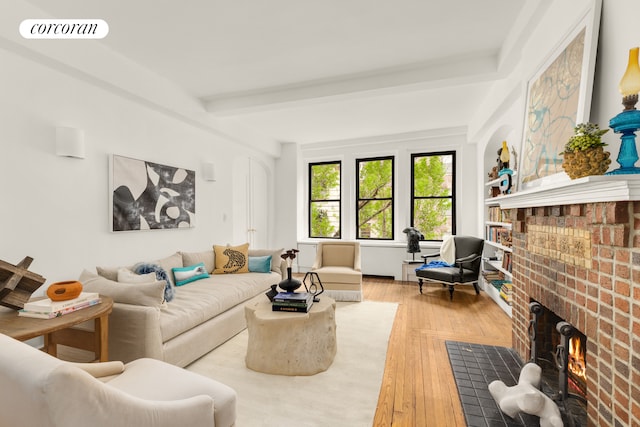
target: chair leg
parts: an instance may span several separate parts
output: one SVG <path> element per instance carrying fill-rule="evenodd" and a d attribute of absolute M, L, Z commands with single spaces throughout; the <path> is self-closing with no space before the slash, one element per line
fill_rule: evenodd
<path fill-rule="evenodd" d="M 454 289 L 454 285 L 449 285 L 450 300 L 454 299 L 453 298 Z"/>
<path fill-rule="evenodd" d="M 424 279 L 420 278 L 418 280 L 419 286 L 419 290 L 421 295 L 423 293 L 422 288 L 423 284 L 423 280 Z"/>
<path fill-rule="evenodd" d="M 475 288 L 476 295 L 479 295 L 480 293 L 478 286 L 478 284 L 479 283 L 475 282 L 473 284 L 474 290 Z"/>

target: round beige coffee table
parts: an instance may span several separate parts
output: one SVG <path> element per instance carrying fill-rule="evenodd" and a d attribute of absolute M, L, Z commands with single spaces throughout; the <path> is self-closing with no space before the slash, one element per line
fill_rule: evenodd
<path fill-rule="evenodd" d="M 248 341 L 246 359 L 246 366 L 255 371 L 272 374 L 287 375 L 312 375 L 327 370 L 332 363 L 337 350 L 335 314 L 335 301 L 324 295 L 319 302 L 314 303 L 309 313 L 273 312 L 269 300 L 251 303 L 245 305 L 245 316 L 247 321 Z"/>

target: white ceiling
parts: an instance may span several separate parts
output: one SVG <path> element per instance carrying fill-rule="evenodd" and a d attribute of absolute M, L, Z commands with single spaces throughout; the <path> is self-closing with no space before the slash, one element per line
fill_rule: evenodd
<path fill-rule="evenodd" d="M 167 79 L 203 105 L 219 123 L 228 122 L 275 141 L 306 143 L 351 139 L 443 128 L 465 126 L 494 81 L 504 76 L 519 54 L 518 43 L 539 9 L 539 0 L 195 0 L 179 2 L 174 0 L 27 0 L 31 4 L 54 18 L 99 18 L 109 22 L 109 34 L 102 42 L 112 50 Z"/>

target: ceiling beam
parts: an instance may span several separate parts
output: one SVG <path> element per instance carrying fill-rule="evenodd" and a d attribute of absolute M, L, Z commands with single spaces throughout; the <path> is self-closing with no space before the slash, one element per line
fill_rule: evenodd
<path fill-rule="evenodd" d="M 376 96 L 387 94 L 447 87 L 493 80 L 500 78 L 497 65 L 499 52 L 483 52 L 458 57 L 407 66 L 381 70 L 289 85 L 215 95 L 203 98 L 202 101 L 207 111 L 221 117 L 247 114 L 269 110 L 290 108 L 330 101 Z"/>

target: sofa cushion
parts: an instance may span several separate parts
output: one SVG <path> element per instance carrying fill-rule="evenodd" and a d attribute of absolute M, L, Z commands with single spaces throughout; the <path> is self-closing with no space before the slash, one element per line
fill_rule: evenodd
<path fill-rule="evenodd" d="M 248 273 L 248 251 L 249 243 L 244 243 L 246 244 L 235 246 L 224 246 L 214 245 L 215 259 L 215 267 L 214 272 L 215 274 L 226 273 Z"/>
<path fill-rule="evenodd" d="M 127 268 L 122 267 L 118 269 L 117 276 L 117 281 L 125 283 L 148 283 L 156 281 L 156 276 L 154 272 L 143 274 L 138 274 Z"/>
<path fill-rule="evenodd" d="M 182 256 L 178 251 L 172 255 L 162 259 L 152 262 L 157 264 L 163 268 L 167 273 L 171 272 L 173 268 L 177 268 L 184 267 Z M 175 286 L 175 283 L 171 273 L 167 275 L 172 286 Z"/>
<path fill-rule="evenodd" d="M 172 268 L 184 266 L 181 253 L 179 252 L 174 253 L 174 254 L 159 260 L 151 261 L 151 263 L 157 264 L 162 267 L 165 271 L 170 272 Z M 105 266 L 97 266 L 96 268 L 97 274 L 110 280 L 114 281 L 118 281 L 118 270 L 122 268 L 126 268 L 133 271 L 134 265 L 113 267 Z M 197 261 L 186 265 L 191 265 L 201 261 Z M 169 278 L 173 286 L 173 278 Z"/>
<path fill-rule="evenodd" d="M 165 342 L 244 302 L 269 289 L 271 284 L 278 283 L 281 279 L 280 274 L 271 273 L 221 274 L 215 274 L 207 278 L 199 280 L 181 288 L 176 294 L 175 298 L 161 314 L 160 320 L 162 341 Z"/>
<path fill-rule="evenodd" d="M 266 256 L 271 255 L 271 263 L 270 270 L 276 273 L 282 274 L 280 267 L 282 259 L 280 257 L 284 250 L 283 248 L 275 249 L 254 249 L 250 248 L 248 252 L 248 257 L 253 257 Z"/>
<path fill-rule="evenodd" d="M 354 264 L 355 248 L 351 245 L 347 245 L 324 243 L 322 246 L 323 250 L 322 255 L 322 266 L 336 266 L 349 267 L 353 268 Z"/>
<path fill-rule="evenodd" d="M 259 273 L 269 273 L 271 270 L 271 262 L 272 256 L 268 255 L 266 256 L 261 256 L 255 257 L 249 256 L 249 271 Z"/>
<path fill-rule="evenodd" d="M 117 281 L 118 279 L 118 270 L 121 268 L 126 268 L 130 270 L 134 267 L 133 266 L 127 267 L 113 267 L 101 266 L 97 266 L 96 269 L 97 274 L 102 277 L 106 278 L 113 281 Z"/>
<path fill-rule="evenodd" d="M 213 249 L 209 249 L 209 250 L 197 252 L 180 252 L 182 256 L 184 266 L 189 266 L 194 265 L 203 262 L 208 273 L 213 273 L 215 266 L 215 257 Z"/>
<path fill-rule="evenodd" d="M 175 293 L 173 282 L 171 275 L 164 268 L 157 264 L 153 263 L 147 263 L 143 262 L 135 265 L 133 269 L 134 273 L 143 274 L 154 273 L 157 280 L 164 281 L 165 285 L 164 294 L 164 300 L 168 302 L 174 299 Z"/>
<path fill-rule="evenodd" d="M 323 267 L 313 270 L 319 275 L 321 282 L 344 283 L 361 283 L 362 279 L 362 275 L 360 272 L 348 267 L 344 267 L 326 266 L 328 267 Z"/>
<path fill-rule="evenodd" d="M 173 268 L 172 271 L 176 285 L 177 286 L 181 286 L 203 278 L 210 277 L 203 262 L 197 264 L 187 267 Z"/>
<path fill-rule="evenodd" d="M 120 303 L 137 305 L 155 307 L 161 308 L 164 300 L 164 295 L 165 281 L 156 281 L 148 283 L 136 283 L 132 284 L 113 281 L 84 269 L 78 280 L 83 284 L 83 289 L 87 292 L 94 292 L 111 297 L 115 302 Z"/>

